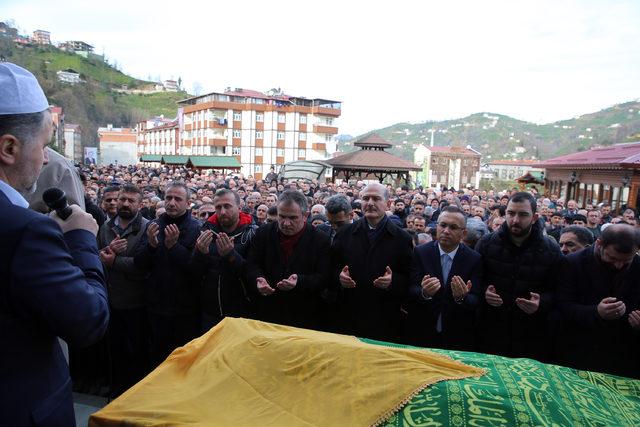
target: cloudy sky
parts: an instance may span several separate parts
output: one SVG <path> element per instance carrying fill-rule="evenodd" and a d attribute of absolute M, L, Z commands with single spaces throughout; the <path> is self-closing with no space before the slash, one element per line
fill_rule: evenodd
<path fill-rule="evenodd" d="M 291 95 L 333 99 L 343 101 L 340 133 L 358 134 L 401 121 L 415 122 L 456 118 L 477 112 L 492 112 L 540 123 L 569 118 L 640 97 L 640 1 L 574 1 L 554 0 L 518 1 L 313 1 L 146 1 L 40 0 L 0 1 L 0 20 L 12 19 L 26 33 L 40 28 L 50 31 L 53 41 L 82 40 L 94 45 L 98 54 L 103 52 L 125 72 L 136 77 L 181 78 L 190 92 L 197 84 L 204 92 L 223 91 L 226 86 L 264 90 L 278 86 Z"/>

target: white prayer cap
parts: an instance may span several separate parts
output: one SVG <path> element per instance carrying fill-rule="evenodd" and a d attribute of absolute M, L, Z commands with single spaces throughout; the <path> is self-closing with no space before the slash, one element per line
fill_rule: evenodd
<path fill-rule="evenodd" d="M 0 62 L 0 115 L 37 113 L 43 111 L 49 108 L 49 104 L 43 91 L 34 75 L 25 69 L 11 63 L 5 62 Z"/>

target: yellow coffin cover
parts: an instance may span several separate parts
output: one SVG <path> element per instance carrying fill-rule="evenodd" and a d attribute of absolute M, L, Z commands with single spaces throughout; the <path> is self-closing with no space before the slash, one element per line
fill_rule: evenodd
<path fill-rule="evenodd" d="M 117 399 L 91 417 L 89 426 L 178 425 L 252 426 L 367 426 L 381 423 L 425 387 L 439 381 L 483 375 L 484 371 L 427 351 L 386 347 L 363 343 L 354 337 L 308 330 L 244 319 L 227 318 L 203 336 L 174 351 L 157 369 Z"/>

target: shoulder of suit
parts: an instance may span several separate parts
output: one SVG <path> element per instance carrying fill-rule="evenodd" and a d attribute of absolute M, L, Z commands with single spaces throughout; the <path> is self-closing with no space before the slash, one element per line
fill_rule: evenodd
<path fill-rule="evenodd" d="M 421 253 L 425 253 L 429 251 L 435 250 L 439 249 L 437 247 L 437 241 L 433 240 L 432 241 L 416 246 L 414 250 Z"/>

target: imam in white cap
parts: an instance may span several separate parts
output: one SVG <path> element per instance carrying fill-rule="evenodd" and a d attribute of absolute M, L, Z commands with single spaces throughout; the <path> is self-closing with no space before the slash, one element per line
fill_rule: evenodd
<path fill-rule="evenodd" d="M 34 75 L 25 69 L 14 64 L 6 62 L 0 62 L 0 115 L 23 114 L 36 113 L 41 112 L 49 108 L 49 104 L 43 91 Z"/>

